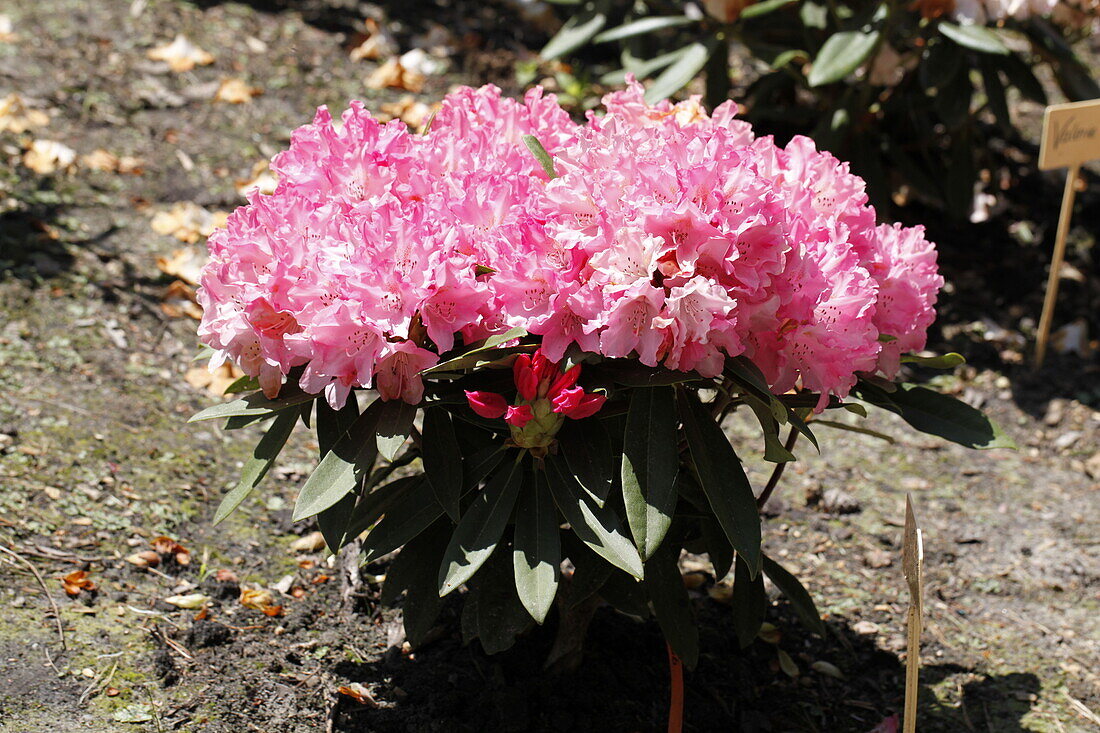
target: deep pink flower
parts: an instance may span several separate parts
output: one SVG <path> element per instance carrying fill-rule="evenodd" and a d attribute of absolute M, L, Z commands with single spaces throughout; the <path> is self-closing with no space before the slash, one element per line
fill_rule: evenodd
<path fill-rule="evenodd" d="M 522 405 L 508 406 L 505 416 L 505 422 L 518 428 L 523 428 L 533 417 L 531 406 L 523 403 Z"/>
<path fill-rule="evenodd" d="M 484 391 L 465 391 L 469 406 L 476 414 L 489 419 L 496 419 L 504 416 L 508 407 L 506 399 L 501 395 Z"/>

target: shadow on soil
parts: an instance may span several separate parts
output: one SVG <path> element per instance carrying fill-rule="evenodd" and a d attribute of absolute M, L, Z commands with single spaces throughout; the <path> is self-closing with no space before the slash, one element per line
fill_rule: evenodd
<path fill-rule="evenodd" d="M 453 603 L 441 625 L 450 631 L 412 655 L 403 655 L 394 647 L 377 663 L 339 663 L 333 673 L 377 691 L 397 704 L 368 706 L 341 696 L 332 715 L 334 729 L 345 733 L 405 731 L 629 731 L 665 729 L 668 706 L 668 668 L 663 639 L 654 622 L 643 623 L 605 608 L 598 613 L 590 630 L 584 662 L 578 671 L 551 678 L 542 673 L 542 663 L 551 645 L 554 622 L 528 633 L 508 652 L 488 657 L 477 642 L 461 645 Z M 877 648 L 869 637 L 857 634 L 845 623 L 832 623 L 828 640 L 805 633 L 786 607 L 770 619 L 784 635 L 777 647 L 759 640 L 741 651 L 724 608 L 709 602 L 700 610 L 702 653 L 697 669 L 686 674 L 685 731 L 725 732 L 819 731 L 865 733 L 902 708 L 905 670 L 896 655 Z M 920 695 L 922 731 L 946 733 L 971 730 L 1024 731 L 1022 721 L 1041 688 L 1037 676 L 1025 672 L 990 677 L 954 664 L 924 667 Z M 795 679 L 779 671 L 778 649 L 783 649 L 801 670 Z M 811 672 L 811 664 L 827 660 L 832 670 L 820 664 Z"/>

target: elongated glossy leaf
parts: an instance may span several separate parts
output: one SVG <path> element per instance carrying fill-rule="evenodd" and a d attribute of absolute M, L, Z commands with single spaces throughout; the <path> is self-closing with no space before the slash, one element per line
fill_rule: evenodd
<path fill-rule="evenodd" d="M 629 526 L 643 560 L 650 558 L 661 543 L 671 524 L 676 505 L 675 483 L 679 462 L 676 415 L 673 389 L 667 386 L 633 389 L 627 417 L 621 473 L 624 502 Z"/>
<path fill-rule="evenodd" d="M 860 426 L 843 423 L 822 419 L 814 420 L 814 424 L 843 431 L 866 435 L 880 439 L 891 444 L 896 442 L 893 437 L 884 433 Z"/>
<path fill-rule="evenodd" d="M 457 440 L 453 423 L 449 414 L 441 408 L 425 410 L 423 426 L 422 455 L 426 478 L 433 489 L 437 500 L 455 522 L 459 520 L 459 501 L 462 491 L 462 457 Z"/>
<path fill-rule="evenodd" d="M 1042 84 L 1035 75 L 1031 65 L 1015 54 L 1009 54 L 1008 56 L 998 59 L 1011 84 L 1017 88 L 1024 97 L 1044 106 L 1048 103 L 1048 97 Z"/>
<path fill-rule="evenodd" d="M 1015 448 L 1015 444 L 1001 429 L 998 425 L 979 410 L 953 397 L 922 387 L 910 384 L 900 384 L 895 392 L 889 393 L 862 380 L 858 386 L 857 396 L 866 401 L 898 414 L 910 425 L 919 431 L 940 437 L 967 447 L 980 449 L 1003 448 Z"/>
<path fill-rule="evenodd" d="M 765 443 L 764 459 L 769 462 L 778 463 L 788 462 L 796 460 L 795 456 L 784 446 L 779 434 L 780 426 L 768 408 L 768 405 L 751 395 L 746 395 L 746 402 L 755 415 L 761 427 Z"/>
<path fill-rule="evenodd" d="M 756 365 L 744 357 L 737 357 L 728 360 L 724 370 L 724 375 L 740 387 L 742 392 L 747 392 L 765 403 L 777 422 L 784 424 L 788 418 L 787 407 L 772 393 L 764 375 Z"/>
<path fill-rule="evenodd" d="M 762 0 L 764 1 L 750 5 L 742 10 L 740 17 L 741 20 L 747 20 L 765 15 L 792 4 L 799 0 Z"/>
<path fill-rule="evenodd" d="M 568 582 L 562 583 L 561 591 L 564 595 L 562 600 L 568 608 L 573 608 L 599 591 L 610 576 L 615 570 L 613 566 L 587 548 L 574 533 L 560 534 L 564 551 L 574 568 Z"/>
<path fill-rule="evenodd" d="M 599 596 L 620 612 L 643 619 L 650 617 L 652 613 L 646 589 L 646 585 L 626 573 L 613 569 L 611 573 L 599 591 Z"/>
<path fill-rule="evenodd" d="M 277 412 L 314 400 L 316 395 L 308 394 L 290 385 L 284 385 L 283 394 L 275 399 L 268 399 L 260 392 L 250 394 L 243 398 L 229 402 L 209 407 L 192 416 L 187 422 L 195 422 L 213 419 L 237 417 L 250 417 L 260 418 L 272 415 Z"/>
<path fill-rule="evenodd" d="M 854 71 L 868 59 L 878 44 L 880 32 L 844 31 L 831 35 L 824 43 L 814 61 L 807 79 L 809 86 L 815 87 L 839 81 Z"/>
<path fill-rule="evenodd" d="M 507 548 L 501 547 L 487 562 L 481 573 L 471 581 L 477 596 L 476 614 L 478 636 L 487 654 L 495 654 L 506 650 L 514 644 L 516 638 L 531 625 L 531 618 L 517 595 L 512 576 L 512 565 Z"/>
<path fill-rule="evenodd" d="M 579 48 L 590 41 L 598 33 L 603 29 L 607 21 L 607 15 L 601 10 L 602 3 L 596 3 L 570 18 L 540 52 L 543 59 L 550 60 L 563 56 Z"/>
<path fill-rule="evenodd" d="M 529 474 L 530 482 L 518 500 L 513 543 L 513 558 L 515 585 L 521 602 L 533 619 L 541 625 L 552 607 L 557 592 L 560 577 L 561 553 L 558 513 L 542 470 Z"/>
<path fill-rule="evenodd" d="M 1003 130 L 1008 131 L 1012 129 L 1012 121 L 1008 106 L 1005 88 L 997 69 L 986 59 L 982 59 L 980 64 L 983 86 L 988 102 L 988 107 Z"/>
<path fill-rule="evenodd" d="M 227 395 L 234 394 L 239 394 L 245 392 L 251 392 L 261 389 L 258 379 L 246 375 L 239 378 L 232 383 L 224 390 L 223 394 Z"/>
<path fill-rule="evenodd" d="M 646 34 L 673 27 L 677 27 L 699 22 L 687 16 L 680 15 L 678 16 L 658 16 L 639 19 L 600 33 L 593 38 L 593 43 L 602 43 L 611 42 Z M 792 0 L 783 0 L 788 2 Z"/>
<path fill-rule="evenodd" d="M 437 593 L 436 580 L 436 571 L 450 536 L 451 523 L 444 521 L 438 521 L 430 527 L 405 544 L 395 561 L 388 567 L 380 601 L 384 604 L 392 605 L 404 590 L 406 594 L 402 609 L 402 615 L 406 636 L 414 648 L 420 644 L 431 630 L 442 606 L 442 600 Z"/>
<path fill-rule="evenodd" d="M 762 563 L 763 572 L 786 597 L 802 623 L 815 633 L 824 636 L 826 632 L 825 626 L 811 596 L 797 578 L 773 560 L 764 555 Z"/>
<path fill-rule="evenodd" d="M 370 562 L 402 546 L 425 530 L 444 514 L 444 509 L 436 502 L 432 489 L 421 475 L 401 479 L 401 490 L 387 502 L 384 515 L 363 539 L 364 562 Z"/>
<path fill-rule="evenodd" d="M 501 467 L 474 499 L 463 515 L 452 537 L 439 570 L 438 583 L 439 595 L 444 596 L 455 590 L 473 576 L 492 553 L 503 534 L 523 485 L 524 473 L 521 464 L 522 454 L 509 464 Z"/>
<path fill-rule="evenodd" d="M 518 353 L 535 350 L 535 345 L 520 345 L 504 347 L 500 345 L 526 336 L 527 332 L 523 329 L 517 327 L 506 332 L 489 337 L 481 345 L 455 357 L 439 363 L 421 372 L 422 375 L 434 375 L 442 373 L 458 372 L 475 367 L 484 362 L 491 361 Z"/>
<path fill-rule="evenodd" d="M 504 446 L 494 445 L 485 448 L 465 458 L 463 462 L 463 491 L 475 489 L 479 483 L 492 473 L 508 454 Z"/>
<path fill-rule="evenodd" d="M 699 633 L 686 587 L 678 565 L 680 547 L 670 542 L 664 544 L 645 564 L 645 587 L 659 625 L 670 647 L 689 669 L 696 667 L 699 653 Z"/>
<path fill-rule="evenodd" d="M 599 507 L 583 489 L 559 456 L 548 456 L 545 462 L 547 479 L 556 504 L 576 534 L 587 547 L 615 566 L 638 578 L 642 578 L 643 572 L 641 559 L 635 546 L 624 533 L 618 517 L 610 507 Z"/>
<path fill-rule="evenodd" d="M 323 459 L 324 455 L 333 449 L 337 443 L 351 427 L 360 414 L 354 392 L 348 396 L 342 408 L 335 411 L 324 398 L 317 400 L 316 411 L 316 425 L 319 453 L 319 457 Z"/>
<path fill-rule="evenodd" d="M 701 522 L 704 545 L 710 560 L 716 581 L 720 581 L 727 576 L 733 567 L 734 559 L 734 551 L 721 526 L 714 517 L 705 517 Z"/>
<path fill-rule="evenodd" d="M 584 419 L 577 421 L 567 420 L 558 437 L 560 447 L 569 469 L 597 504 L 602 507 L 607 498 L 614 480 L 614 461 L 615 455 L 607 429 L 601 420 Z"/>
<path fill-rule="evenodd" d="M 376 438 L 378 452 L 384 460 L 392 460 L 408 439 L 413 429 L 413 423 L 417 410 L 417 406 L 409 404 L 399 399 L 383 402 L 378 420 Z"/>
<path fill-rule="evenodd" d="M 332 506 L 355 489 L 359 481 L 369 474 L 373 466 L 376 455 L 374 436 L 382 404 L 377 400 L 356 419 L 347 431 L 336 443 L 310 475 L 298 496 L 292 518 L 296 521 L 312 516 Z"/>
<path fill-rule="evenodd" d="M 740 461 L 724 433 L 695 396 L 681 390 L 676 393 L 679 409 L 692 460 L 701 486 L 714 513 L 731 543 L 754 573 L 759 572 L 761 536 L 760 521 L 755 498 Z"/>
<path fill-rule="evenodd" d="M 543 170 L 550 179 L 558 177 L 552 158 L 538 139 L 533 135 L 528 134 L 521 137 L 525 145 L 539 163 Z"/>
<path fill-rule="evenodd" d="M 644 79 L 673 63 L 683 55 L 687 49 L 684 48 L 648 59 L 640 59 L 632 57 L 624 53 L 623 58 L 624 68 L 609 72 L 600 77 L 600 82 L 604 84 L 624 84 L 627 73 L 633 74 L 639 79 Z"/>
<path fill-rule="evenodd" d="M 709 42 L 695 42 L 684 48 L 681 56 L 661 73 L 645 93 L 645 99 L 648 103 L 652 104 L 667 98 L 681 89 L 699 74 L 714 51 L 715 43 Z"/>
<path fill-rule="evenodd" d="M 961 46 L 980 53 L 1002 55 L 1007 55 L 1010 51 L 996 32 L 984 26 L 976 25 L 958 25 L 945 21 L 941 21 L 938 26 L 939 32 Z"/>
<path fill-rule="evenodd" d="M 279 414 L 267 431 L 254 448 L 253 454 L 245 464 L 241 478 L 236 487 L 226 494 L 215 513 L 213 523 L 217 525 L 232 513 L 260 482 L 273 464 L 284 446 L 298 419 L 298 413 L 289 410 Z"/>
<path fill-rule="evenodd" d="M 421 476 L 403 478 L 382 486 L 372 491 L 364 484 L 332 506 L 317 515 L 318 526 L 324 537 L 330 551 L 336 553 L 346 544 L 376 523 L 394 504 L 400 500 L 406 490 L 421 480 Z"/>
<path fill-rule="evenodd" d="M 767 607 L 767 599 L 762 574 L 753 574 L 743 559 L 738 555 L 735 561 L 735 571 L 732 595 L 733 625 L 741 647 L 746 648 L 754 641 L 762 625 Z"/>

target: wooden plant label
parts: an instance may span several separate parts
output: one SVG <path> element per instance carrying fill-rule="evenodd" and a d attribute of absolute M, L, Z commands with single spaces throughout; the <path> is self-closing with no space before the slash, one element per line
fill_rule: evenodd
<path fill-rule="evenodd" d="M 1048 106 L 1045 110 L 1039 163 L 1039 167 L 1044 170 L 1063 167 L 1069 167 L 1056 234 L 1055 245 L 1037 337 L 1035 367 L 1041 368 L 1044 360 L 1053 317 L 1062 265 L 1079 170 L 1082 163 L 1100 158 L 1100 99 L 1081 102 Z"/>
<path fill-rule="evenodd" d="M 1100 158 L 1100 100 L 1089 101 L 1048 106 L 1045 110 L 1039 162 L 1040 169 L 1046 170 L 1064 167 L 1071 167 Z"/>
<path fill-rule="evenodd" d="M 913 733 L 916 729 L 916 719 L 920 658 L 920 640 L 922 628 L 923 608 L 922 593 L 923 575 L 923 545 L 922 530 L 918 528 L 910 497 L 907 493 L 902 559 L 903 571 L 910 593 L 910 602 L 907 619 L 907 643 L 906 676 L 903 727 L 904 733 Z"/>

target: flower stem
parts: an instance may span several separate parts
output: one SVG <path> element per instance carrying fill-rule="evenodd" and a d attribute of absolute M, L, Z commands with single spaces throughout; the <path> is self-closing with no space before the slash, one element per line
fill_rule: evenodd
<path fill-rule="evenodd" d="M 683 666 L 681 661 L 670 646 L 666 643 L 669 661 L 671 695 L 668 722 L 668 733 L 681 733 L 683 724 L 684 700 Z"/>

